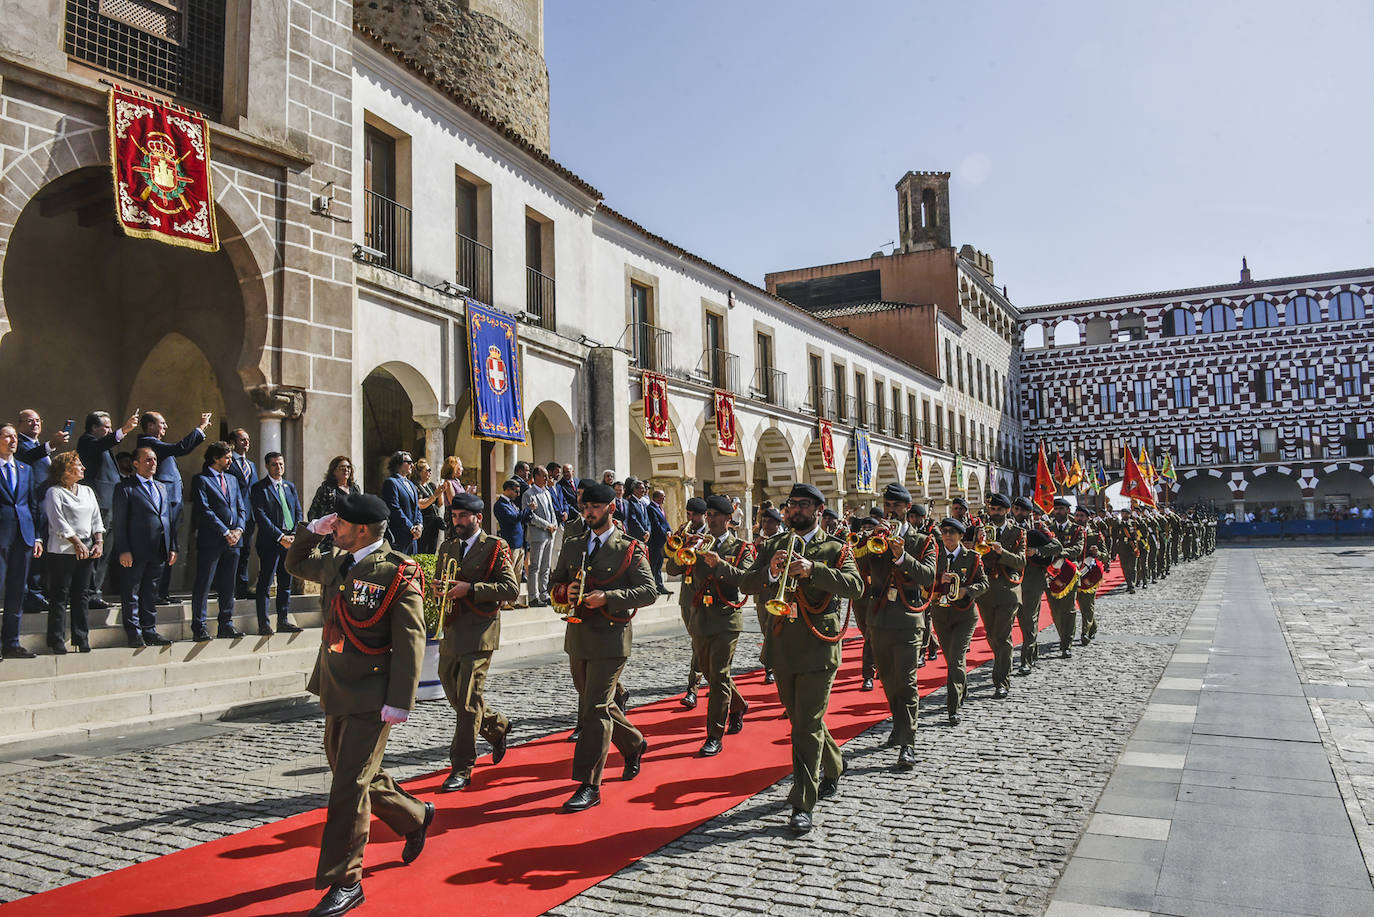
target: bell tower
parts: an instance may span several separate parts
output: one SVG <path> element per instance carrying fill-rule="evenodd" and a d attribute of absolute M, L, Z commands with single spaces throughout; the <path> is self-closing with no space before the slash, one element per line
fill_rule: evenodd
<path fill-rule="evenodd" d="M 909 172 L 899 180 L 896 186 L 898 196 L 900 252 L 912 252 L 951 247 L 949 192 L 949 172 Z"/>

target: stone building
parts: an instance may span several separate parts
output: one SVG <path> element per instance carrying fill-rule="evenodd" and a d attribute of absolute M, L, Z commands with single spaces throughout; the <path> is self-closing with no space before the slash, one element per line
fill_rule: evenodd
<path fill-rule="evenodd" d="M 1036 306 L 1023 315 L 1022 393 L 1028 453 L 1042 437 L 1048 449 L 1073 450 L 1119 474 L 1123 448 L 1145 449 L 1156 460 L 1169 453 L 1179 478 L 1170 499 L 1182 505 L 1202 502 L 1237 511 L 1280 509 L 1307 518 L 1374 502 L 1374 458 L 1369 457 L 1373 418 L 1367 377 L 1374 359 L 1374 268 L 1254 281 L 1244 264 L 1238 283 Z"/>

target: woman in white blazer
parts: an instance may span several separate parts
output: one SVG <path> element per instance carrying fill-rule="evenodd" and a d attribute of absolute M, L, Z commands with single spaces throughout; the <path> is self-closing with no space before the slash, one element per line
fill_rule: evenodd
<path fill-rule="evenodd" d="M 104 528 L 97 498 L 91 487 L 78 483 L 85 476 L 85 468 L 74 450 L 52 456 L 43 502 L 48 534 L 45 546 L 47 583 L 46 588 L 49 603 L 47 643 L 55 654 L 66 654 L 68 650 L 65 640 L 64 604 L 69 612 L 73 645 L 81 652 L 89 652 L 86 594 L 94 563 L 102 555 Z"/>

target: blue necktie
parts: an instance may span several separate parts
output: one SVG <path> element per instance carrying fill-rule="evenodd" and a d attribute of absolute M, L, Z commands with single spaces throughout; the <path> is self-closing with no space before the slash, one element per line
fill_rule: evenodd
<path fill-rule="evenodd" d="M 8 462 L 4 464 L 5 476 L 5 483 L 11 494 L 16 494 L 14 475 L 14 467 L 12 462 Z"/>

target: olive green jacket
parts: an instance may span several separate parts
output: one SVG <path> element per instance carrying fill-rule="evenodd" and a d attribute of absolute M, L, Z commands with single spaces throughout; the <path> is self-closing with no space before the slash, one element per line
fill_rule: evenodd
<path fill-rule="evenodd" d="M 887 630 L 914 630 L 923 626 L 922 611 L 913 611 L 907 603 L 920 609 L 926 599 L 920 586 L 927 586 L 932 582 L 937 545 L 935 539 L 908 526 L 903 537 L 903 556 L 894 564 L 890 550 L 879 554 L 867 553 L 856 562 L 865 582 L 865 592 L 862 601 L 867 610 L 866 627 Z"/>
<path fill-rule="evenodd" d="M 455 579 L 472 584 L 472 591 L 467 597 L 453 601 L 441 638 L 440 653 L 447 655 L 461 655 L 496 651 L 499 647 L 501 628 L 499 611 L 502 602 L 512 602 L 518 597 L 520 586 L 513 567 L 509 548 L 501 538 L 481 531 L 471 549 L 459 562 Z M 442 544 L 436 557 L 436 577 L 443 577 L 445 567 L 450 558 L 457 560 L 462 541 L 451 537 Z"/>
<path fill-rule="evenodd" d="M 607 605 L 599 609 L 579 608 L 577 614 L 582 622 L 566 624 L 564 650 L 574 659 L 620 658 L 630 656 L 632 641 L 632 624 L 628 621 L 617 621 L 612 618 L 630 618 L 637 608 L 653 604 L 657 597 L 657 587 L 642 544 L 631 538 L 618 528 L 613 527 L 612 533 L 586 568 L 585 580 L 586 592 L 601 590 L 606 593 Z M 565 538 L 559 557 L 550 574 L 550 586 L 572 582 L 581 566 L 590 538 L 590 532 L 571 539 Z"/>
<path fill-rule="evenodd" d="M 687 626 L 689 634 L 695 637 L 709 637 L 724 633 L 740 633 L 743 628 L 741 609 L 731 606 L 741 602 L 742 596 L 738 587 L 745 567 L 752 556 L 752 550 L 732 532 L 728 532 L 711 548 L 720 558 L 714 569 L 699 559 L 689 568 L 685 568 L 671 558 L 666 559 L 666 570 L 671 575 L 680 575 L 690 571 L 692 582 L 682 584 L 680 604 L 688 606 Z"/>
<path fill-rule="evenodd" d="M 987 595 L 991 597 L 1012 598 L 1019 602 L 1021 598 L 1021 588 L 1019 582 L 1013 582 L 1012 578 L 1019 579 L 1026 569 L 1027 560 L 1026 549 L 1026 531 L 1009 518 L 998 533 L 997 542 L 1003 549 L 1000 555 L 991 550 L 983 556 L 983 565 L 989 586 Z"/>
<path fill-rule="evenodd" d="M 958 576 L 961 590 L 966 590 L 966 594 L 961 598 L 953 600 L 948 608 L 955 612 L 973 611 L 975 601 L 988 591 L 988 579 L 979 555 L 966 547 L 961 548 L 957 556 L 953 557 L 941 545 L 936 557 L 933 582 L 938 582 L 941 575 L 947 572 Z M 932 601 L 931 609 L 936 610 L 938 606 Z"/>

